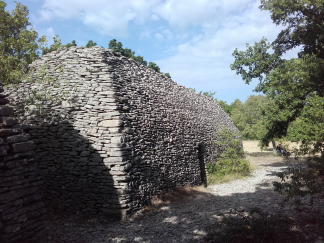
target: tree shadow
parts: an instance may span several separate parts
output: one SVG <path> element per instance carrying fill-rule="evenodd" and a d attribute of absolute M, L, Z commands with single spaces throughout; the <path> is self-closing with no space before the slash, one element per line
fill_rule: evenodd
<path fill-rule="evenodd" d="M 323 210 L 319 204 L 320 208 L 311 208 L 306 211 L 301 211 L 296 209 L 289 204 L 285 204 L 282 196 L 274 192 L 271 184 L 267 183 L 260 183 L 250 192 L 243 192 L 221 195 L 209 188 L 197 190 L 192 198 L 185 197 L 179 202 L 162 204 L 158 207 L 150 207 L 145 211 L 126 221 L 109 223 L 98 221 L 86 221 L 79 224 L 73 224 L 68 228 L 58 226 L 59 222 L 56 222 L 57 226 L 56 230 L 68 238 L 65 242 L 202 242 L 203 237 L 207 235 L 207 228 L 214 225 L 224 217 L 237 217 L 238 214 L 247 212 L 253 208 L 260 208 L 263 212 L 271 214 L 283 214 L 289 216 L 296 222 L 298 230 L 310 232 L 316 231 L 316 228 L 324 226 Z M 83 230 L 91 225 L 92 231 L 84 235 Z M 314 223 L 305 229 L 304 221 Z M 269 179 L 274 174 L 270 172 L 265 176 L 265 180 Z M 288 231 L 293 234 L 297 228 L 292 228 Z M 308 220 L 308 217 L 313 217 L 313 220 Z M 55 238 L 50 242 L 55 242 Z M 52 236 L 55 237 L 55 231 Z M 319 209 L 323 211 L 319 213 Z"/>

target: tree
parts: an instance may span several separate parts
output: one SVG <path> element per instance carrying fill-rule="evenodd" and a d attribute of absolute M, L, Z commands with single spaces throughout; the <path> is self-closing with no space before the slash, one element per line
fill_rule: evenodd
<path fill-rule="evenodd" d="M 215 99 L 217 102 L 221 107 L 227 114 L 231 115 L 231 105 L 228 105 L 227 102 L 228 101 L 226 101 Z"/>
<path fill-rule="evenodd" d="M 139 56 L 134 56 L 134 58 L 133 59 L 137 62 L 145 66 L 147 66 L 147 61 L 145 61 L 143 57 L 138 55 Z"/>
<path fill-rule="evenodd" d="M 214 98 L 214 95 L 217 93 L 215 92 L 210 92 L 212 91 L 206 92 L 200 91 L 199 94 L 201 94 L 207 97 Z"/>
<path fill-rule="evenodd" d="M 73 39 L 71 43 L 68 43 L 64 46 L 68 48 L 73 46 L 77 46 L 76 41 L 75 43 L 75 39 L 74 41 Z"/>
<path fill-rule="evenodd" d="M 249 84 L 253 78 L 258 78 L 260 81 L 255 91 L 263 92 L 276 104 L 270 106 L 266 114 L 268 118 L 267 125 L 268 131 L 263 138 L 263 144 L 268 143 L 272 138 L 286 136 L 289 125 L 298 118 L 304 109 L 309 109 L 310 105 L 307 101 L 308 97 L 313 96 L 323 97 L 324 79 L 324 69 L 322 68 L 324 63 L 324 39 L 322 33 L 324 26 L 324 18 L 321 12 L 324 6 L 324 2 L 319 0 L 310 2 L 305 0 L 296 2 L 291 5 L 285 2 L 278 0 L 262 0 L 260 8 L 263 10 L 270 10 L 273 21 L 277 24 L 287 25 L 288 27 L 281 32 L 273 43 L 267 43 L 265 38 L 251 48 L 248 44 L 245 52 L 236 49 L 233 54 L 235 61 L 231 66 L 232 70 L 236 70 L 236 74 L 241 74 L 242 78 Z M 287 60 L 281 58 L 282 54 L 297 46 L 301 46 L 301 50 L 299 53 L 299 58 L 294 58 Z M 268 49 L 273 49 L 273 54 L 268 53 Z"/>
<path fill-rule="evenodd" d="M 234 123 L 239 130 L 243 139 L 252 140 L 258 140 L 262 138 L 262 136 L 266 131 L 262 124 L 263 116 L 264 109 L 266 108 L 270 101 L 266 96 L 260 95 L 256 96 L 252 94 L 244 103 L 238 102 L 236 104 L 232 103 L 233 107 L 231 111 L 231 117 Z"/>
<path fill-rule="evenodd" d="M 324 113 L 323 105 L 324 101 L 324 37 L 323 33 L 324 27 L 324 1 L 320 0 L 309 1 L 307 0 L 293 1 L 271 0 L 261 0 L 260 10 L 269 10 L 274 24 L 286 26 L 279 34 L 273 43 L 268 43 L 264 38 L 252 47 L 247 44 L 247 51 L 234 51 L 235 62 L 231 65 L 231 69 L 242 76 L 246 83 L 250 83 L 253 78 L 259 78 L 259 84 L 254 91 L 263 92 L 272 102 L 268 106 L 264 114 L 263 124 L 266 130 L 262 137 L 262 144 L 265 145 L 275 138 L 286 137 L 292 141 L 301 142 L 301 148 L 296 154 L 314 154 L 321 152 L 322 156 L 316 162 L 317 169 L 312 172 L 318 175 L 324 173 L 324 130 L 315 129 L 316 126 L 322 129 Z M 293 58 L 289 60 L 283 59 L 283 54 L 296 47 L 300 47 L 298 58 Z M 291 190 L 293 184 L 280 184 L 284 186 L 278 191 L 297 194 L 298 190 Z M 310 185 L 309 181 L 298 183 L 300 175 L 293 174 L 296 185 Z M 305 195 L 305 190 L 300 190 L 301 195 Z M 324 196 L 324 186 L 322 186 L 322 191 Z"/>
<path fill-rule="evenodd" d="M 147 63 L 142 56 L 135 56 L 135 51 L 133 51 L 129 48 L 123 48 L 123 46 L 121 42 L 117 42 L 116 38 L 109 41 L 109 43 L 108 48 L 113 50 L 113 51 L 121 53 L 121 55 L 126 56 L 124 57 L 130 58 L 143 65 L 147 66 Z M 154 70 L 159 73 L 161 73 L 160 70 L 159 66 L 157 66 L 157 64 L 153 62 L 150 62 L 148 66 L 150 68 Z M 171 78 L 170 74 L 169 73 L 165 73 L 164 75 L 170 78 Z"/>
<path fill-rule="evenodd" d="M 33 30 L 31 23 L 29 22 L 28 15 L 29 12 L 27 7 L 19 3 L 16 3 L 16 8 L 10 13 L 5 10 L 6 3 L 0 0 L 0 71 L 0 79 L 2 83 L 6 84 L 18 82 L 27 69 L 27 65 L 34 61 L 39 56 L 37 40 L 38 36 L 37 32 Z"/>
<path fill-rule="evenodd" d="M 96 43 L 91 40 L 90 39 L 86 45 L 86 48 L 90 48 L 97 45 L 97 43 Z"/>
<path fill-rule="evenodd" d="M 53 38 L 53 43 L 48 48 L 47 43 L 47 41 L 45 36 L 42 36 L 40 39 L 41 43 L 43 43 L 41 47 L 40 45 L 41 52 L 42 50 L 42 55 L 45 55 L 53 51 L 55 51 L 59 49 L 60 48 L 65 47 L 61 42 L 61 40 L 58 35 L 55 35 Z"/>
<path fill-rule="evenodd" d="M 128 48 L 126 48 L 122 50 L 122 55 L 128 58 L 131 58 L 135 60 L 135 52 Z"/>
<path fill-rule="evenodd" d="M 149 63 L 148 67 L 159 73 L 160 73 L 160 69 L 158 65 L 157 64 L 153 62 L 149 62 Z"/>
<path fill-rule="evenodd" d="M 123 50 L 122 46 L 123 46 L 121 42 L 117 42 L 117 40 L 116 39 L 112 39 L 112 41 L 111 39 L 108 45 L 108 48 L 113 50 L 113 51 L 122 53 L 122 48 Z"/>
<path fill-rule="evenodd" d="M 164 77 L 165 76 L 169 78 L 171 78 L 170 74 L 168 73 L 164 73 Z"/>

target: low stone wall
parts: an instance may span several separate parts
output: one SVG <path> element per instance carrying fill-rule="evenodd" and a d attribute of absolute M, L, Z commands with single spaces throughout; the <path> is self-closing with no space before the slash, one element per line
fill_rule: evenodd
<path fill-rule="evenodd" d="M 206 178 L 205 168 L 206 162 L 218 159 L 221 151 L 215 144 L 218 126 L 222 125 L 233 131 L 238 131 L 229 117 L 215 101 L 177 84 L 170 79 L 136 62 L 110 50 L 98 47 L 89 48 L 79 47 L 72 47 L 50 53 L 34 62 L 29 68 L 37 70 L 30 71 L 31 77 L 16 88 L 12 88 L 8 92 L 18 110 L 18 120 L 27 125 L 31 139 L 37 146 L 36 156 L 44 183 L 44 199 L 47 207 L 66 213 L 74 212 L 99 215 L 113 215 L 120 218 L 141 208 L 152 196 L 161 194 L 177 185 L 198 185 L 203 183 Z"/>
<path fill-rule="evenodd" d="M 42 183 L 42 181 L 37 171 L 37 167 L 34 158 L 34 153 L 35 145 L 30 140 L 30 135 L 24 133 L 22 128 L 17 124 L 17 120 L 13 116 L 14 111 L 12 107 L 8 106 L 8 101 L 2 93 L 4 90 L 0 83 L 0 242 L 31 242 L 46 231 L 45 222 L 45 218 L 46 212 L 44 204 L 42 200 L 42 194 L 39 188 Z"/>

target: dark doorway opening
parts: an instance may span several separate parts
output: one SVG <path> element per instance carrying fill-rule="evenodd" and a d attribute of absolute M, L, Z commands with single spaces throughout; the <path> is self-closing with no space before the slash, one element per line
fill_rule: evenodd
<path fill-rule="evenodd" d="M 204 160 L 205 154 L 205 146 L 203 144 L 199 144 L 198 149 L 198 158 L 200 167 L 201 177 L 201 181 L 202 183 L 206 188 L 207 184 L 207 176 L 206 171 L 205 158 Z"/>

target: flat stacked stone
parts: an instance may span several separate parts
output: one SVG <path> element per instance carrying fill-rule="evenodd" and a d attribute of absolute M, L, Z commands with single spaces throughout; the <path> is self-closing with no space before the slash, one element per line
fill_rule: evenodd
<path fill-rule="evenodd" d="M 37 171 L 36 163 L 34 159 L 35 144 L 30 139 L 30 135 L 24 132 L 14 116 L 14 108 L 8 105 L 9 101 L 3 93 L 4 90 L 2 84 L 0 84 L 0 242 L 30 242 L 37 237 L 45 233 L 46 229 L 44 221 L 46 214 L 45 206 L 42 200 L 42 195 L 40 189 L 42 181 Z"/>
<path fill-rule="evenodd" d="M 233 131 L 238 131 L 229 117 L 213 99 L 198 94 L 149 68 L 110 50 L 99 47 L 86 48 L 82 47 L 69 47 L 50 53 L 33 62 L 30 66 L 31 79 L 21 83 L 17 89 L 10 89 L 12 99 L 17 111 L 18 120 L 26 125 L 28 132 L 37 148 L 36 157 L 43 180 L 44 201 L 48 208 L 68 214 L 77 213 L 120 218 L 132 214 L 150 200 L 152 196 L 159 195 L 179 185 L 199 185 L 205 181 L 205 167 L 207 162 L 216 160 L 222 151 L 216 145 L 218 125 L 222 125 Z M 43 94 L 43 100 L 27 103 L 33 98 L 32 93 Z M 39 77 L 46 77 L 42 82 Z"/>

